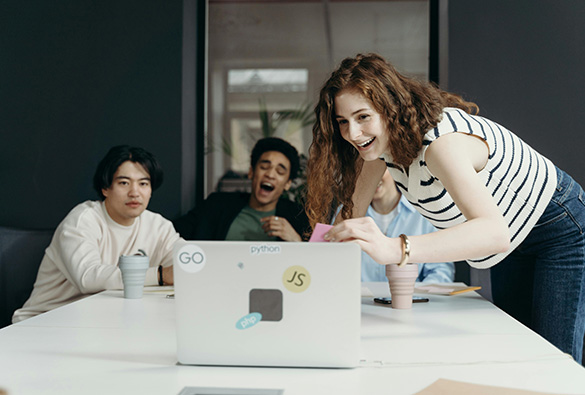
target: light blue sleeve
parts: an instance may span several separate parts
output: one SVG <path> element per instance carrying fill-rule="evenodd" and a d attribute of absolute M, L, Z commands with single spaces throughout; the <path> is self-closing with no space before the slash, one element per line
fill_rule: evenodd
<path fill-rule="evenodd" d="M 372 259 L 368 254 L 361 250 L 361 282 L 386 282 L 387 280 L 385 272 L 385 266 L 379 264 Z M 337 216 L 340 212 L 342 207 L 340 204 L 331 222 L 332 226 Z M 368 209 L 368 213 L 371 211 L 371 205 Z"/>
<path fill-rule="evenodd" d="M 361 270 L 361 282 L 384 282 L 388 281 L 385 273 L 386 266 L 379 264 L 372 259 L 368 254 L 362 251 Z"/>
<path fill-rule="evenodd" d="M 445 263 L 427 263 L 419 265 L 419 276 L 417 279 L 417 281 L 425 283 L 437 283 L 452 282 L 454 281 L 455 269 L 454 263 L 450 262 Z"/>

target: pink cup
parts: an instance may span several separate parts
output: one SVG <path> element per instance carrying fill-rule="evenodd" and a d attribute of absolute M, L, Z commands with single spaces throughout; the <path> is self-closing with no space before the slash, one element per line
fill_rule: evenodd
<path fill-rule="evenodd" d="M 416 278 L 418 277 L 418 264 L 407 264 L 401 267 L 395 264 L 386 265 L 386 275 L 388 279 L 390 291 L 392 299 L 391 307 L 397 309 L 410 309 L 412 306 L 412 300 Z"/>

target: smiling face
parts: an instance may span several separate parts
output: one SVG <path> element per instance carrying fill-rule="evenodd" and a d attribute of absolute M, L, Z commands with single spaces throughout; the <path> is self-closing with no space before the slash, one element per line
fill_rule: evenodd
<path fill-rule="evenodd" d="M 277 151 L 267 151 L 262 154 L 259 159 L 254 168 L 250 168 L 248 176 L 252 181 L 252 191 L 249 204 L 251 208 L 260 211 L 270 211 L 275 209 L 278 200 L 284 191 L 290 188 L 292 181 L 290 178 L 290 161 L 285 155 Z"/>
<path fill-rule="evenodd" d="M 356 148 L 362 158 L 366 161 L 370 161 L 378 159 L 384 153 L 389 152 L 388 142 L 389 142 L 387 125 L 381 115 L 375 111 L 369 101 L 362 95 L 355 91 L 341 91 L 335 98 L 335 105 L 336 117 L 342 137 Z"/>
<path fill-rule="evenodd" d="M 129 226 L 133 224 L 135 219 L 147 208 L 152 192 L 150 178 L 148 173 L 143 166 L 137 163 L 129 161 L 124 161 L 118 168 L 113 177 L 112 184 L 107 188 L 102 189 L 102 192 L 105 197 L 105 202 L 106 209 L 110 217 L 116 222 L 125 226 Z"/>

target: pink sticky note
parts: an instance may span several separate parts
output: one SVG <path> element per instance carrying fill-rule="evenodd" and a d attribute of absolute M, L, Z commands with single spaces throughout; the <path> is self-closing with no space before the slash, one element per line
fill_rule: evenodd
<path fill-rule="evenodd" d="M 319 223 L 317 223 L 313 232 L 309 240 L 309 242 L 326 242 L 323 237 L 325 233 L 326 233 L 333 227 L 330 225 Z"/>

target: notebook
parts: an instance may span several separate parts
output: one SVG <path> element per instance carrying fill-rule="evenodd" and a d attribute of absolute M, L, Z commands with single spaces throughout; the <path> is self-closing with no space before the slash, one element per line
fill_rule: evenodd
<path fill-rule="evenodd" d="M 361 304 L 360 261 L 361 257 L 359 245 L 352 243 L 179 241 L 174 248 L 174 273 L 177 326 L 177 355 L 179 364 L 212 365 L 300 367 L 353 367 L 358 365 L 360 357 L 360 314 Z"/>

